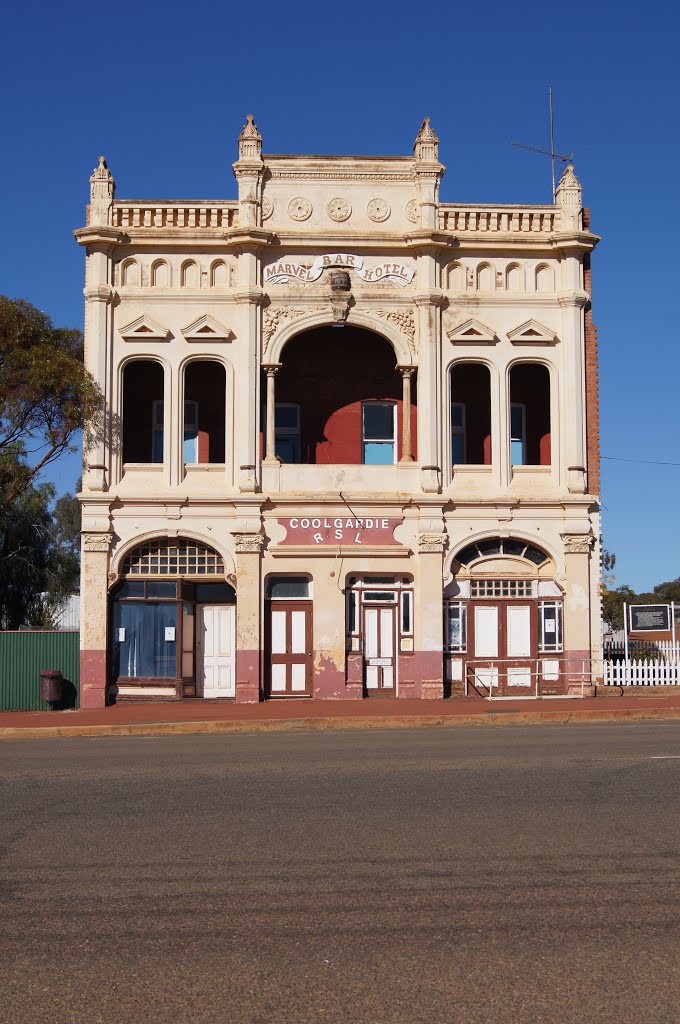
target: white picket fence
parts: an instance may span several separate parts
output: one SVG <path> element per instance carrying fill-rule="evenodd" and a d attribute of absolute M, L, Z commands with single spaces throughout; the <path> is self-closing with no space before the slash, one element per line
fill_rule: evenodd
<path fill-rule="evenodd" d="M 671 660 L 656 659 L 646 661 L 632 660 L 627 663 L 623 660 L 604 660 L 603 684 L 611 686 L 639 686 L 680 685 L 680 663 L 676 657 Z"/>

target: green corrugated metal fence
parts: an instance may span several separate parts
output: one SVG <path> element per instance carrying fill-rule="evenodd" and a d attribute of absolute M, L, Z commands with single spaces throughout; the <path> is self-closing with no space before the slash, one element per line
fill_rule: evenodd
<path fill-rule="evenodd" d="M 0 632 L 0 710 L 48 710 L 50 705 L 39 699 L 39 674 L 42 669 L 56 669 L 62 672 L 66 685 L 67 702 L 72 706 L 79 706 L 79 632 L 48 632 L 34 631 Z"/>

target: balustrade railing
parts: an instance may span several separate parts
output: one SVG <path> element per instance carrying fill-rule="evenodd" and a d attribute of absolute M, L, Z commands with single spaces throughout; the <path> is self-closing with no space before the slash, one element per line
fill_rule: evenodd
<path fill-rule="evenodd" d="M 466 233 L 491 233 L 541 235 L 553 233 L 559 229 L 560 211 L 554 207 L 486 206 L 441 204 L 439 208 L 439 228 L 459 234 Z"/>
<path fill-rule="evenodd" d="M 201 229 L 210 230 L 225 229 L 235 224 L 238 211 L 238 202 L 191 201 L 153 202 L 123 200 L 115 202 L 112 211 L 112 226 L 121 228 L 191 230 Z"/>

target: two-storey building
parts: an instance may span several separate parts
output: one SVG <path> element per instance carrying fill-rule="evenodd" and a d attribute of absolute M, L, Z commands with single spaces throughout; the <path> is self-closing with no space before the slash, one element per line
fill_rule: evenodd
<path fill-rule="evenodd" d="M 590 683 L 599 648 L 598 435 L 596 339 L 590 316 L 590 254 L 595 244 L 572 165 L 565 168 L 553 205 L 520 206 L 439 202 L 438 138 L 425 118 L 410 156 L 383 157 L 262 154 L 262 139 L 250 115 L 239 136 L 236 200 L 120 200 L 104 158 L 92 176 L 87 225 L 74 233 L 86 250 L 86 362 L 106 396 L 107 416 L 87 441 L 83 482 L 82 706 L 100 706 L 108 699 L 311 697 L 348 700 L 376 694 L 433 699 L 451 693 L 512 694 L 559 693 Z"/>

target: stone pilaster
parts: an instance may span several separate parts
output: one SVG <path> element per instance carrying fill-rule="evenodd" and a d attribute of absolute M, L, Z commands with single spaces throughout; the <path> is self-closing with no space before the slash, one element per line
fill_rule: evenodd
<path fill-rule="evenodd" d="M 257 533 L 235 533 L 237 589 L 236 620 L 236 701 L 240 703 L 254 703 L 260 700 L 261 652 L 261 576 L 260 567 L 264 537 Z"/>
<path fill-rule="evenodd" d="M 590 611 L 592 596 L 592 554 L 594 538 L 589 534 L 563 534 L 566 571 L 566 591 L 564 603 L 564 649 L 567 660 L 566 670 L 573 676 L 580 671 L 583 662 L 588 673 L 590 665 L 592 640 Z"/>
<path fill-rule="evenodd" d="M 441 531 L 441 522 L 426 522 L 421 522 L 421 531 L 418 536 L 418 559 L 417 587 L 415 597 L 415 672 L 417 684 L 414 696 L 424 699 L 439 699 L 443 697 L 443 618 L 442 614 L 443 564 L 445 536 Z"/>
<path fill-rule="evenodd" d="M 107 581 L 112 534 L 107 533 L 84 532 L 82 538 L 81 588 L 80 592 L 81 610 L 80 649 L 80 708 L 95 708 L 104 707 L 106 703 L 107 682 L 108 590 Z"/>

